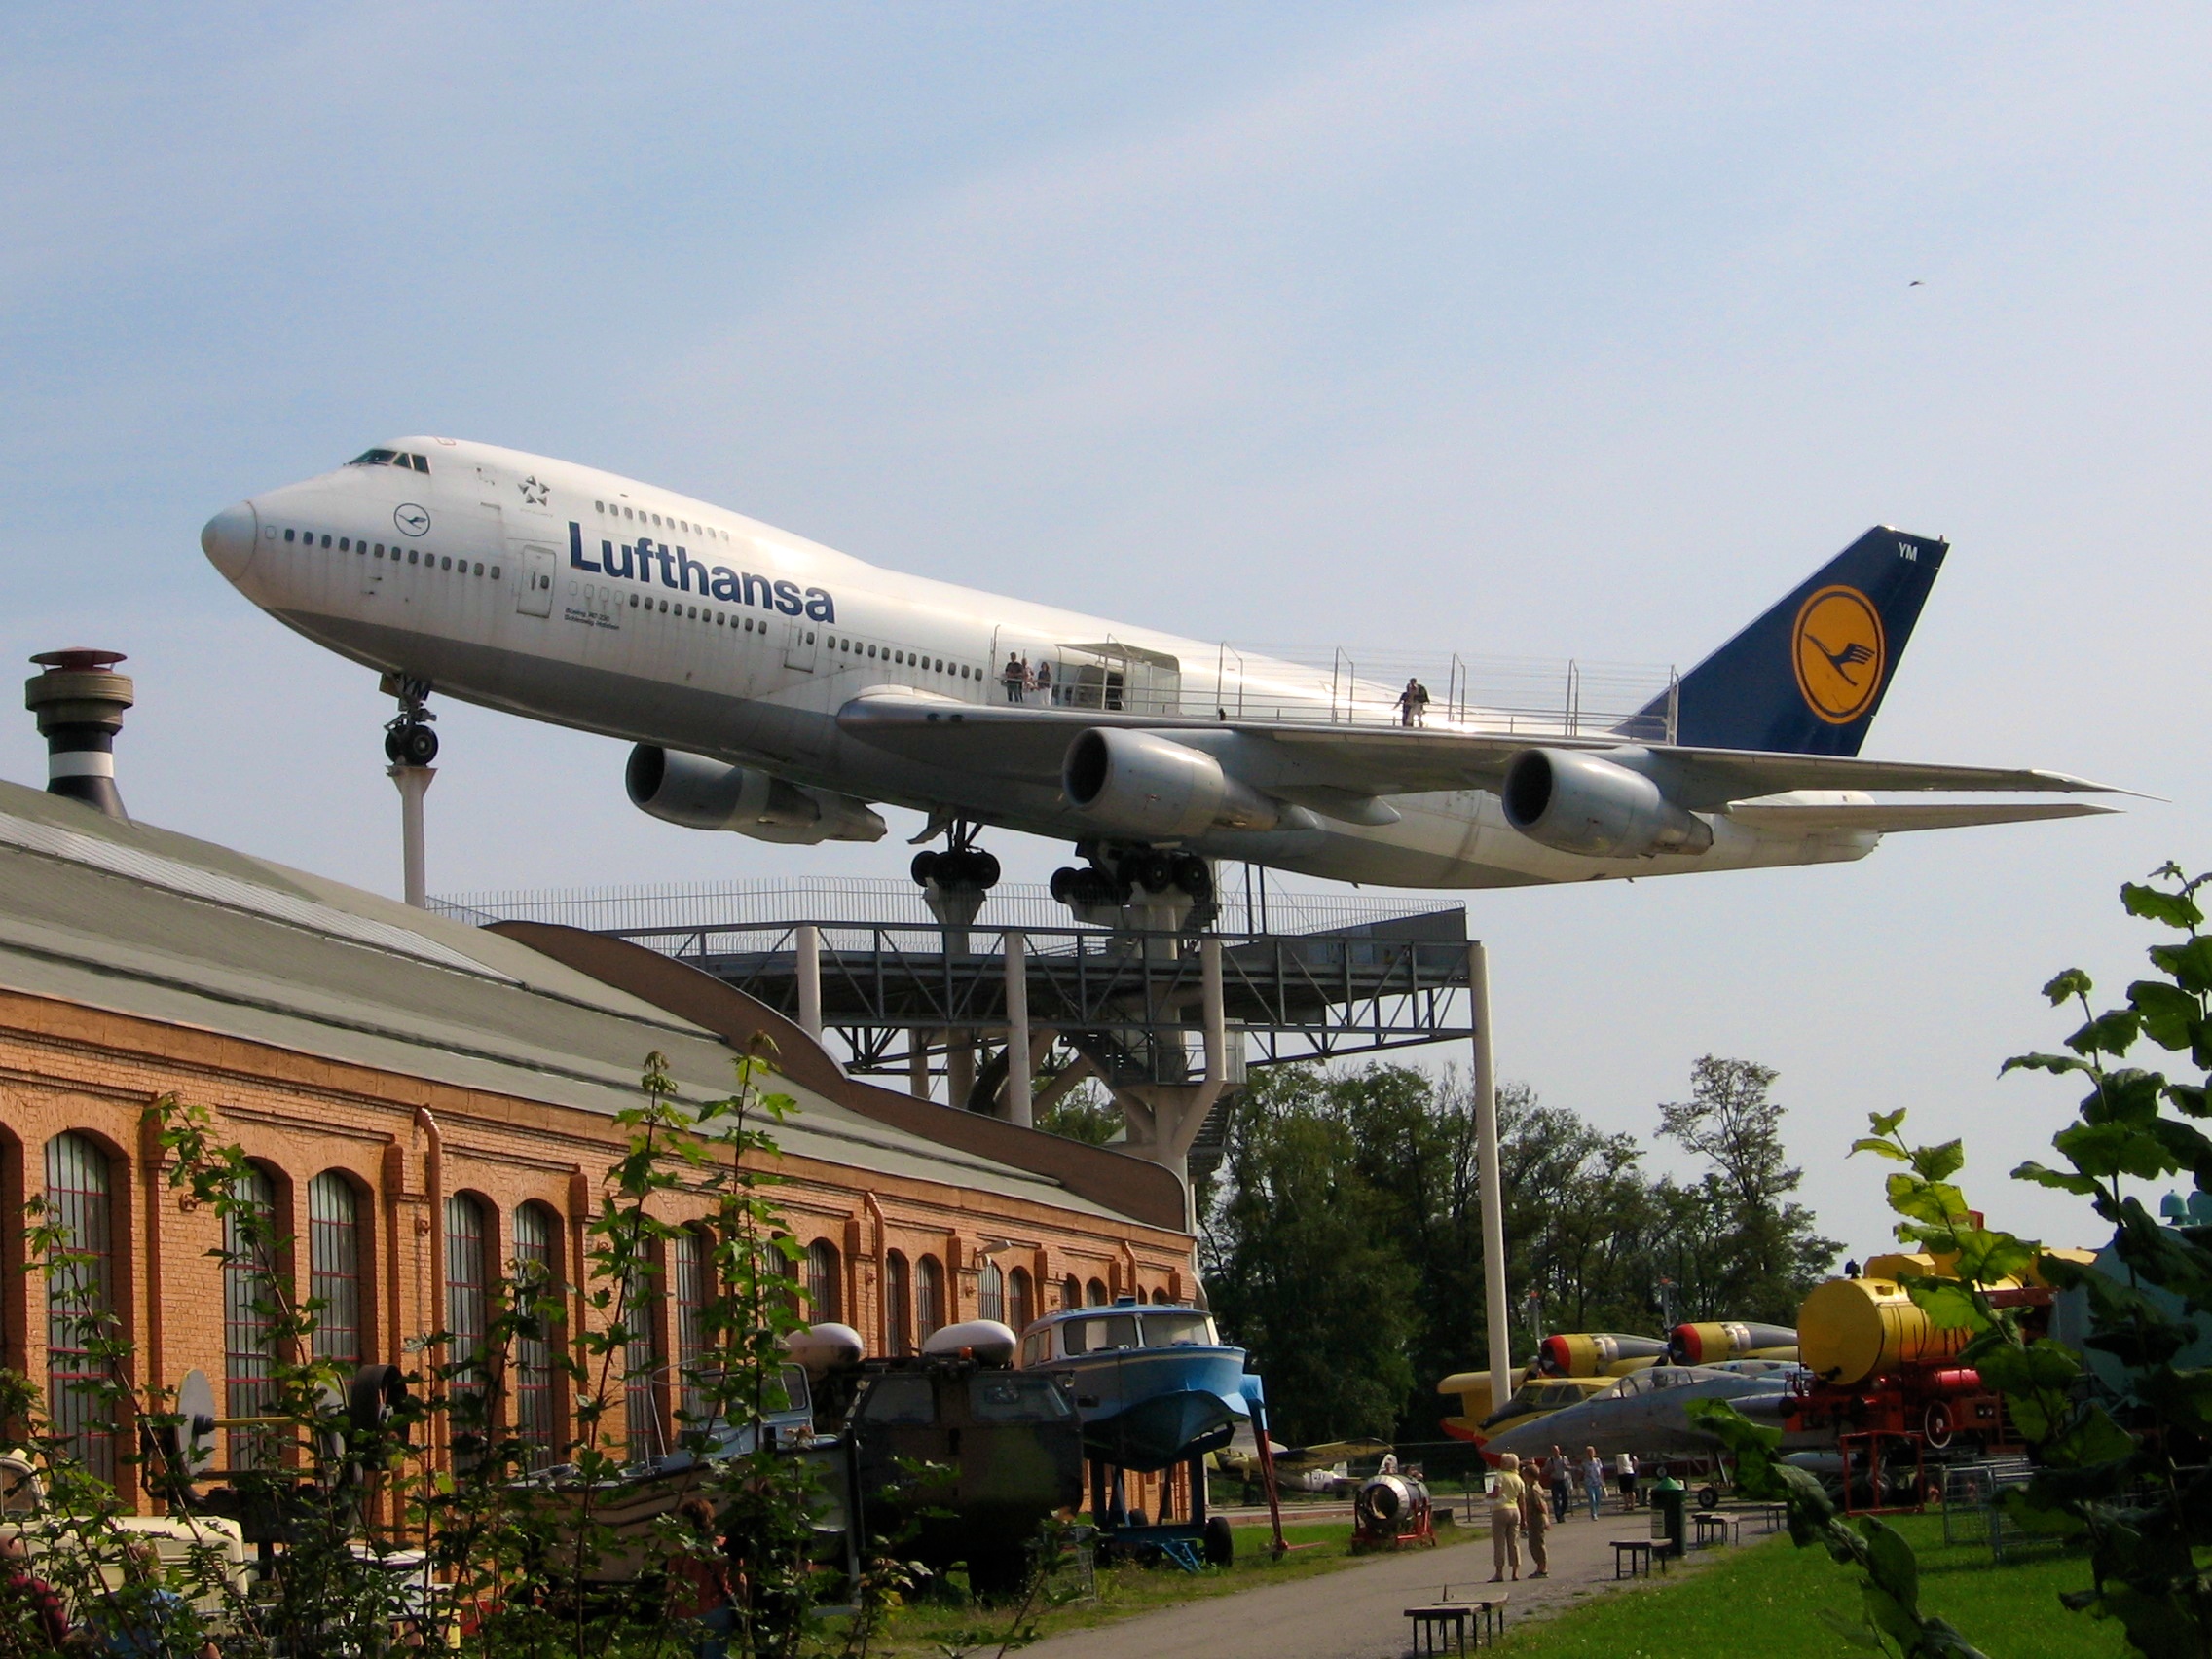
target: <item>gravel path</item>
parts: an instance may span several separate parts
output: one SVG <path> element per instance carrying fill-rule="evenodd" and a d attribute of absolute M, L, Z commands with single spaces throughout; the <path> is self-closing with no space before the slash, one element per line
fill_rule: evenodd
<path fill-rule="evenodd" d="M 1412 1652 L 1406 1607 L 1438 1599 L 1448 1583 L 1455 1599 L 1488 1592 L 1493 1551 L 1486 1535 L 1463 1544 L 1377 1556 L 1338 1572 L 1180 1605 L 1045 1640 L 1023 1650 L 1026 1659 L 1173 1659 L 1185 1655 L 1231 1659 L 1395 1659 Z M 1523 1579 L 1511 1586 L 1510 1627 L 1532 1614 L 1615 1589 L 1613 1539 L 1650 1537 L 1649 1514 L 1623 1515 L 1609 1509 L 1598 1522 L 1575 1517 L 1548 1532 L 1551 1573 L 1543 1580 Z M 1265 1534 L 1238 1529 L 1238 1548 L 1257 1547 Z"/>

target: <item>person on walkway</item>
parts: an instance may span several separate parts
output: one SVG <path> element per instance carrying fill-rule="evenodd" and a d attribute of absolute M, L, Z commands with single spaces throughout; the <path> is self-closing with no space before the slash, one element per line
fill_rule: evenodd
<path fill-rule="evenodd" d="M 1492 1490 L 1490 1519 L 1493 1548 L 1494 1570 L 1492 1582 L 1503 1582 L 1509 1573 L 1515 1582 L 1520 1578 L 1520 1538 L 1523 1500 L 1528 1489 L 1519 1472 L 1520 1460 L 1517 1455 L 1509 1453 L 1500 1456 L 1497 1475 Z"/>
<path fill-rule="evenodd" d="M 694 1647 L 695 1659 L 726 1659 L 728 1639 L 736 1625 L 729 1564 L 722 1553 L 712 1505 L 703 1497 L 691 1497 L 679 1506 L 678 1513 L 684 1525 L 677 1546 L 665 1561 L 669 1620 L 690 1624 L 699 1634 Z"/>
<path fill-rule="evenodd" d="M 1553 1513 L 1552 1518 L 1555 1523 L 1565 1523 L 1570 1505 L 1572 1474 L 1570 1462 L 1563 1448 L 1555 1442 L 1544 1467 L 1545 1480 L 1549 1489 Z"/>
<path fill-rule="evenodd" d="M 1594 1521 L 1599 1520 L 1605 1482 L 1604 1464 L 1594 1447 L 1586 1445 L 1580 1467 L 1590 1517 Z"/>
<path fill-rule="evenodd" d="M 1637 1503 L 1638 1462 L 1632 1454 L 1624 1452 L 1616 1456 L 1615 1470 L 1625 1512 L 1633 1512 Z"/>
<path fill-rule="evenodd" d="M 1531 1578 L 1544 1578 L 1548 1576 L 1547 1531 L 1553 1523 L 1544 1494 L 1531 1485 L 1525 1489 L 1522 1515 L 1529 1556 L 1532 1566 Z"/>
<path fill-rule="evenodd" d="M 63 1601 L 55 1590 L 32 1570 L 27 1550 L 20 1536 L 11 1535 L 0 1539 L 0 1618 L 26 1637 L 34 1634 L 58 1652 L 69 1637 Z M 35 1642 L 24 1652 L 38 1651 Z"/>
<path fill-rule="evenodd" d="M 1018 652 L 1011 652 L 1002 672 L 1002 680 L 1009 703 L 1019 704 L 1025 701 L 1024 693 L 1030 673 Z"/>
<path fill-rule="evenodd" d="M 1034 669 L 1034 687 L 1041 703 L 1049 704 L 1052 703 L 1052 675 L 1050 660 L 1040 658 Z"/>
<path fill-rule="evenodd" d="M 1431 699 L 1428 691 L 1417 678 L 1410 677 L 1398 700 L 1401 724 L 1410 727 L 1423 725 L 1425 718 L 1425 711 Z"/>

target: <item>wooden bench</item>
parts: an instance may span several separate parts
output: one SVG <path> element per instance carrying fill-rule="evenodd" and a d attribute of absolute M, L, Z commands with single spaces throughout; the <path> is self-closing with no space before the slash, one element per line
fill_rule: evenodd
<path fill-rule="evenodd" d="M 1658 1559 L 1661 1570 L 1665 1570 L 1665 1558 L 1663 1553 L 1655 1552 L 1653 1540 L 1643 1539 L 1613 1540 L 1616 1565 L 1616 1580 L 1626 1576 L 1650 1575 L 1654 1559 Z"/>
<path fill-rule="evenodd" d="M 1740 1543 L 1741 1517 L 1702 1511 L 1692 1515 L 1693 1546 L 1702 1548 L 1714 1543 Z"/>
<path fill-rule="evenodd" d="M 1762 1531 L 1770 1533 L 1784 1529 L 1787 1525 L 1787 1505 L 1780 1503 L 1768 1503 L 1758 1506 L 1762 1521 Z"/>
<path fill-rule="evenodd" d="M 1493 1640 L 1502 1633 L 1507 1596 L 1502 1594 L 1453 1601 L 1447 1584 L 1436 1603 L 1405 1608 L 1405 1614 L 1412 1622 L 1416 1653 L 1439 1653 L 1447 1651 L 1441 1639 L 1448 1630 L 1454 1638 L 1456 1652 L 1468 1651 L 1468 1628 L 1473 1624 L 1476 1647 L 1487 1637 Z"/>

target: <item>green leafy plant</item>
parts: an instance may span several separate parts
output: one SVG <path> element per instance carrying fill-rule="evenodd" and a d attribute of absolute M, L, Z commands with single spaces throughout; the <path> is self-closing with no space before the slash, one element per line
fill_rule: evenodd
<path fill-rule="evenodd" d="M 2039 1465 L 2030 1485 L 2002 1498 L 2022 1526 L 2077 1540 L 2092 1564 L 2092 1588 L 2064 1598 L 2069 1608 L 2119 1621 L 2133 1648 L 2155 1659 L 2203 1659 L 2212 1654 L 2212 1573 L 2196 1558 L 2212 1545 L 2212 1474 L 2204 1461 L 2212 1430 L 2212 1369 L 2180 1361 L 2212 1328 L 2212 1228 L 2159 1225 L 2142 1198 L 2154 1185 L 2187 1176 L 2196 1196 L 2182 1213 L 2202 1216 L 2212 1190 L 2212 1141 L 2196 1124 L 2212 1115 L 2204 1073 L 2212 1067 L 2212 942 L 2198 896 L 2212 876 L 2189 876 L 2172 864 L 2120 891 L 2126 912 L 2179 934 L 2148 948 L 2156 976 L 2131 982 L 2122 1006 L 2098 1011 L 2089 975 L 2070 968 L 2044 987 L 2052 1007 L 2077 1007 L 2082 1018 L 2061 1051 L 2015 1056 L 2003 1067 L 2080 1078 L 2089 1086 L 2074 1120 L 2052 1137 L 2065 1167 L 2024 1161 L 2013 1177 L 2083 1198 L 2111 1229 L 2116 1275 L 1984 1224 L 1954 1180 L 1966 1161 L 1960 1141 L 1916 1148 L 1902 1137 L 1903 1110 L 1871 1115 L 1872 1133 L 1853 1148 L 1899 1164 L 1886 1182 L 1899 1238 L 1927 1250 L 1940 1270 L 1901 1280 L 1935 1327 L 1967 1333 L 1958 1357 L 1997 1392 Z M 1845 1533 L 1818 1482 L 1772 1459 L 1779 1435 L 1712 1401 L 1691 1409 L 1737 1455 L 1745 1490 L 1787 1498 L 1793 1538 L 1840 1549 Z M 2088 1350 L 2108 1358 L 2118 1385 L 2100 1380 L 2063 1344 L 2031 1340 L 2020 1297 L 1996 1294 L 2033 1279 L 2085 1299 Z M 1870 1544 L 1862 1566 L 1897 1605 L 1918 1619 L 1902 1562 Z M 1956 1651 L 1948 1626 L 1909 1646 L 1910 1623 L 1886 1624 L 1869 1602 L 1870 1632 L 1899 1641 L 1905 1652 Z M 2193 1078 L 2127 1062 L 2144 1044 L 2185 1057 Z"/>

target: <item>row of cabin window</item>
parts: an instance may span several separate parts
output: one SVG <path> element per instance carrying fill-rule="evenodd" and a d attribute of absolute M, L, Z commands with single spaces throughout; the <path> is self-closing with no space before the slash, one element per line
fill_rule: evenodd
<path fill-rule="evenodd" d="M 664 520 L 661 514 L 616 502 L 595 501 L 595 511 L 605 515 L 632 520 L 687 534 L 700 535 L 725 541 L 732 540 L 727 531 L 670 516 Z"/>
<path fill-rule="evenodd" d="M 915 652 L 855 641 L 852 637 L 830 636 L 825 641 L 828 647 L 841 652 L 873 659 L 879 656 L 897 665 L 913 666 L 926 671 L 940 673 L 955 673 L 962 679 L 982 680 L 984 676 L 982 671 L 964 664 L 954 663 L 948 665 L 945 659 L 934 659 Z"/>
<path fill-rule="evenodd" d="M 379 542 L 373 544 L 367 539 L 340 535 L 335 538 L 337 551 L 350 551 L 382 559 L 387 557 L 386 544 Z M 408 564 L 420 563 L 448 571 L 455 571 L 458 563 L 453 557 L 421 553 L 417 548 L 404 548 Z M 286 529 L 283 533 L 284 542 L 295 542 L 295 535 L 304 545 L 313 546 L 316 544 L 316 533 Z M 487 573 L 485 563 L 458 560 L 459 573 L 483 576 Z M 319 543 L 322 549 L 332 549 L 334 538 L 331 534 L 321 534 Z M 394 562 L 399 561 L 403 547 L 393 543 L 387 556 Z M 501 567 L 495 563 L 489 569 L 490 579 L 498 580 Z"/>

